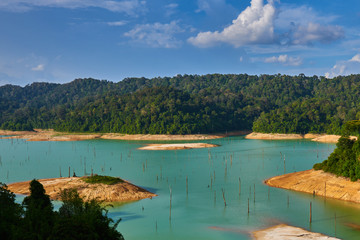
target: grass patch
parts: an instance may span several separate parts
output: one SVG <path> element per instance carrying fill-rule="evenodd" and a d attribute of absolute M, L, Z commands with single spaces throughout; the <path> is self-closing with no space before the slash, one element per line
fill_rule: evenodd
<path fill-rule="evenodd" d="M 84 177 L 81 179 L 87 183 L 94 184 L 99 183 L 108 184 L 106 185 L 111 185 L 119 183 L 124 182 L 121 178 L 108 176 L 97 175 L 93 175 L 95 176 Z"/>

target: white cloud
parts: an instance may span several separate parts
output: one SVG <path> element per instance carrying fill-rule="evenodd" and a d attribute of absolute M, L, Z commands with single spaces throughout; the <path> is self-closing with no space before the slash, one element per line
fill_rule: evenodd
<path fill-rule="evenodd" d="M 355 55 L 352 59 L 348 60 L 351 62 L 359 62 L 360 64 L 360 54 Z"/>
<path fill-rule="evenodd" d="M 163 24 L 159 23 L 149 24 L 138 25 L 133 29 L 123 35 L 132 39 L 136 42 L 147 45 L 152 47 L 171 48 L 175 48 L 179 47 L 182 43 L 181 41 L 176 39 L 174 35 L 185 31 L 179 26 L 177 21 L 173 21 L 168 24 Z"/>
<path fill-rule="evenodd" d="M 110 0 L 0 0 L 0 9 L 3 9 L 11 11 L 18 11 L 22 12 L 31 10 L 36 7 L 53 7 L 68 8 L 72 9 L 94 7 L 106 9 L 110 11 L 117 12 L 122 12 L 126 13 L 130 15 L 137 14 L 145 5 L 145 1 L 133 0 L 124 0 L 120 1 Z"/>
<path fill-rule="evenodd" d="M 302 61 L 300 57 L 292 57 L 285 54 L 284 55 L 274 56 L 267 58 L 265 58 L 264 62 L 267 63 L 279 63 L 285 65 L 298 66 L 302 64 Z"/>
<path fill-rule="evenodd" d="M 166 13 L 165 14 L 166 16 L 170 16 L 174 14 L 175 14 L 177 7 L 178 9 L 178 4 L 174 3 L 172 3 L 165 6 Z"/>
<path fill-rule="evenodd" d="M 166 4 L 165 8 L 173 9 L 178 7 L 178 4 L 174 3 L 172 3 L 167 5 Z"/>
<path fill-rule="evenodd" d="M 323 25 L 328 25 L 339 17 L 332 15 L 320 16 L 314 9 L 310 7 L 305 5 L 299 6 L 295 5 L 281 4 L 278 10 L 278 15 L 275 21 L 275 25 L 277 29 L 288 31 L 289 27 L 295 24 L 298 25 L 306 25 L 311 22 L 314 23 L 319 23 Z"/>
<path fill-rule="evenodd" d="M 251 0 L 251 5 L 239 14 L 237 19 L 233 20 L 232 24 L 226 27 L 222 31 L 206 32 L 200 32 L 197 36 L 189 38 L 188 42 L 198 47 L 211 47 L 220 43 L 226 43 L 238 47 L 257 44 L 280 45 L 288 46 L 291 45 L 310 45 L 318 42 L 325 43 L 329 43 L 344 37 L 344 32 L 342 27 L 330 24 L 338 17 L 334 16 L 320 16 L 311 8 L 306 6 L 294 7 L 291 5 L 285 5 L 276 10 L 274 0 L 268 0 L 266 5 L 262 0 Z M 207 0 L 201 0 L 204 4 L 203 9 L 206 9 Z"/>
<path fill-rule="evenodd" d="M 52 68 L 47 66 L 51 65 L 47 58 L 33 54 L 29 54 L 31 55 L 22 56 L 4 55 L 0 56 L 0 77 L 2 83 L 20 84 L 22 85 L 26 82 L 31 82 L 38 81 L 45 78 L 49 77 L 47 81 L 51 81 L 53 76 L 50 73 Z"/>
<path fill-rule="evenodd" d="M 329 43 L 339 39 L 343 37 L 344 33 L 343 29 L 339 26 L 331 26 L 333 25 L 324 26 L 317 23 L 314 23 L 310 22 L 305 26 L 299 25 L 301 26 L 297 26 L 292 34 L 292 44 L 299 45 L 304 45 L 311 44 L 315 42 Z"/>
<path fill-rule="evenodd" d="M 112 22 L 108 22 L 106 23 L 110 26 L 122 26 L 127 24 L 127 22 L 125 21 L 116 21 Z"/>
<path fill-rule="evenodd" d="M 357 54 L 349 60 L 345 61 L 341 61 L 336 64 L 332 67 L 330 71 L 325 73 L 325 77 L 328 78 L 333 78 L 337 76 L 343 75 L 358 74 L 360 73 L 359 68 L 360 70 L 360 54 Z"/>
<path fill-rule="evenodd" d="M 220 43 L 227 43 L 233 45 L 234 47 L 238 47 L 249 44 L 260 43 L 270 43 L 274 41 L 274 28 L 273 24 L 275 16 L 275 9 L 273 1 L 269 1 L 268 4 L 264 5 L 263 0 L 252 0 L 251 5 L 238 15 L 237 19 L 233 20 L 231 25 L 220 32 L 219 31 L 211 32 L 201 32 L 195 37 L 188 38 L 188 41 L 192 44 L 199 47 L 210 47 Z"/>
<path fill-rule="evenodd" d="M 278 34 L 279 42 L 285 45 L 310 45 L 316 42 L 329 43 L 344 37 L 344 33 L 343 28 L 336 25 L 332 25 L 332 22 L 338 18 L 338 16 L 332 15 L 321 15 L 312 8 L 305 5 L 300 6 L 285 4 L 279 7 L 277 17 L 275 21 L 275 28 Z"/>
<path fill-rule="evenodd" d="M 30 69 L 33 71 L 44 71 L 45 67 L 45 65 L 44 64 L 40 64 Z"/>

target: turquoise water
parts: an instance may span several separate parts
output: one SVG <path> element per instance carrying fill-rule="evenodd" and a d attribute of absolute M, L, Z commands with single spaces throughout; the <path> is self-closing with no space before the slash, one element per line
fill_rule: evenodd
<path fill-rule="evenodd" d="M 324 160 L 334 149 L 336 145 L 316 143 L 306 140 L 276 141 L 247 140 L 242 137 L 232 137 L 205 141 L 221 145 L 217 148 L 170 151 L 152 151 L 136 150 L 147 142 L 99 140 L 72 142 L 27 142 L 23 140 L 0 140 L 0 181 L 7 183 L 29 180 L 35 178 L 44 178 L 59 177 L 61 171 L 62 176 L 67 176 L 69 166 L 80 176 L 91 173 L 91 168 L 95 173 L 121 177 L 160 195 L 152 199 L 147 199 L 110 208 L 110 216 L 115 219 L 123 218 L 117 229 L 128 239 L 251 239 L 250 232 L 257 229 L 268 227 L 281 222 L 344 239 L 360 239 L 360 233 L 346 226 L 347 222 L 360 224 L 360 210 L 359 205 L 337 201 L 281 189 L 270 188 L 262 183 L 264 179 L 280 174 L 310 169 L 314 163 Z M 309 205 L 311 201 L 313 208 L 313 223 L 309 225 Z M 172 206 L 170 219 L 170 188 L 172 193 Z M 222 190 L 224 194 L 227 205 L 225 208 Z M 188 189 L 185 185 L 188 178 Z M 239 193 L 239 177 L 241 182 Z"/>

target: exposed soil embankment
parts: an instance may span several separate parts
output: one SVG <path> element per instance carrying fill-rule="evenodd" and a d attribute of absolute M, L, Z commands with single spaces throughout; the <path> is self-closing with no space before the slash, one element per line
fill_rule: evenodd
<path fill-rule="evenodd" d="M 313 141 L 325 143 L 337 143 L 339 139 L 342 136 L 338 135 L 319 134 L 315 134 L 309 133 L 304 135 L 298 134 L 289 134 L 269 133 L 260 133 L 254 132 L 245 136 L 246 139 L 250 139 L 269 140 L 284 140 L 305 139 L 310 139 Z M 353 136 L 349 137 L 352 139 L 357 139 L 357 137 Z"/>
<path fill-rule="evenodd" d="M 10 135 L 12 135 L 8 137 L 4 137 L 2 138 L 11 139 L 27 139 L 27 141 L 77 141 L 93 139 L 100 138 L 102 134 L 78 134 L 64 133 L 56 132 L 50 129 L 48 130 L 37 129 L 34 131 L 14 131 L 0 130 L 0 135 L 6 135 L 4 136 Z"/>
<path fill-rule="evenodd" d="M 143 199 L 147 198 L 151 198 L 157 195 L 137 186 L 134 185 L 126 181 L 119 183 L 111 185 L 103 184 L 99 183 L 93 184 L 87 183 L 82 180 L 82 178 L 76 177 L 72 177 L 68 178 L 62 178 L 42 179 L 38 180 L 44 187 L 45 190 L 52 200 L 60 200 L 60 194 L 61 190 L 68 189 L 76 189 L 81 197 L 85 200 L 98 199 L 96 200 L 107 202 L 118 202 L 131 201 Z M 9 184 L 8 186 L 11 191 L 18 194 L 30 195 L 29 187 L 30 181 L 25 182 L 20 182 Z"/>
<path fill-rule="evenodd" d="M 219 146 L 214 144 L 200 143 L 182 143 L 178 144 L 150 144 L 146 146 L 138 148 L 141 150 L 181 150 L 199 148 L 208 148 L 217 147 Z"/>
<path fill-rule="evenodd" d="M 360 181 L 353 182 L 343 177 L 337 177 L 336 175 L 322 171 L 323 170 L 316 171 L 312 169 L 309 170 L 282 175 L 273 177 L 265 181 L 265 184 L 274 187 L 298 191 L 317 195 L 341 200 L 355 202 L 360 204 Z"/>
<path fill-rule="evenodd" d="M 163 135 L 139 134 L 130 135 L 128 134 L 118 134 L 114 133 L 112 134 L 105 134 L 100 137 L 103 139 L 124 140 L 147 140 L 166 141 L 170 141 L 197 140 L 202 140 L 215 139 L 224 137 L 225 136 L 217 135 L 196 134 L 182 135 L 169 135 L 161 134 Z"/>
<path fill-rule="evenodd" d="M 0 130 L 0 135 L 10 136 L 8 137 L 3 137 L 9 139 L 26 139 L 29 141 L 77 141 L 93 139 L 102 139 L 125 140 L 160 140 L 164 141 L 171 140 L 201 140 L 214 139 L 221 138 L 227 136 L 226 134 L 216 134 L 212 135 L 202 134 L 178 135 L 167 135 L 135 134 L 134 135 L 115 133 L 100 133 L 98 134 L 76 133 L 56 132 L 52 130 L 47 130 L 37 129 L 34 131 L 14 131 Z"/>
<path fill-rule="evenodd" d="M 310 232 L 301 228 L 291 226 L 283 224 L 280 224 L 269 228 L 253 232 L 253 235 L 255 239 L 260 240 L 293 240 L 304 239 L 325 240 L 336 240 L 339 238 L 335 238 L 331 237 L 318 233 Z"/>
<path fill-rule="evenodd" d="M 254 132 L 245 136 L 246 139 L 251 139 L 270 140 L 285 140 L 290 139 L 288 140 L 295 139 L 301 139 L 304 137 L 300 134 L 288 134 L 270 133 L 260 133 Z"/>

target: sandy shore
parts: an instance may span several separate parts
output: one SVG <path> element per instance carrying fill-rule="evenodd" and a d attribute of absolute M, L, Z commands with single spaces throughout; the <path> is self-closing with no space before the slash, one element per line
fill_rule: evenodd
<path fill-rule="evenodd" d="M 338 141 L 341 136 L 339 135 L 318 134 L 314 134 L 310 133 L 304 135 L 298 134 L 288 134 L 268 133 L 258 133 L 254 132 L 245 136 L 246 139 L 250 139 L 271 140 L 284 140 L 305 139 L 310 139 L 313 141 L 325 143 L 337 143 Z M 353 136 L 349 137 L 352 139 L 357 139 L 357 137 Z"/>
<path fill-rule="evenodd" d="M 47 130 L 37 129 L 34 131 L 14 131 L 0 130 L 0 135 L 6 135 L 4 136 L 12 135 L 8 137 L 4 137 L 2 138 L 9 139 L 27 139 L 27 141 L 77 141 L 93 139 L 100 138 L 102 134 L 78 134 L 64 133 L 56 132 L 52 130 Z"/>
<path fill-rule="evenodd" d="M 78 190 L 79 195 L 85 200 L 96 199 L 100 201 L 109 202 L 118 202 L 133 201 L 147 198 L 151 198 L 157 195 L 144 189 L 134 185 L 126 181 L 119 183 L 111 185 L 101 184 L 91 184 L 84 182 L 81 178 L 77 177 L 72 177 L 68 178 L 63 178 L 41 179 L 37 180 L 44 186 L 45 192 L 49 195 L 51 199 L 56 200 L 60 200 L 60 191 L 66 189 L 74 188 Z M 30 181 L 21 182 L 13 183 L 8 185 L 10 191 L 19 194 L 29 195 L 29 185 Z"/>
<path fill-rule="evenodd" d="M 312 141 L 328 143 L 337 143 L 339 139 L 342 136 L 338 135 L 320 135 L 320 136 L 313 138 Z M 350 136 L 350 139 L 356 140 L 358 138 L 355 136 Z"/>
<path fill-rule="evenodd" d="M 104 139 L 123 140 L 153 140 L 166 141 L 170 141 L 175 140 L 173 141 L 194 140 L 202 140 L 215 139 L 225 137 L 221 135 L 211 135 L 199 134 L 179 135 L 170 135 L 160 134 L 156 135 L 146 134 L 136 134 L 132 135 L 126 134 L 118 134 L 112 133 L 114 134 L 105 134 L 100 137 L 100 138 Z"/>
<path fill-rule="evenodd" d="M 291 226 L 283 224 L 281 224 L 266 229 L 260 230 L 253 232 L 253 235 L 255 239 L 262 240 L 291 240 L 304 239 L 325 240 L 335 240 L 339 238 L 335 238 L 331 237 L 318 233 L 310 232 L 301 228 Z"/>
<path fill-rule="evenodd" d="M 360 203 L 360 181 L 353 182 L 343 177 L 337 177 L 336 175 L 322 171 L 323 170 L 316 171 L 314 169 L 282 175 L 273 177 L 265 181 L 265 184 L 274 187 L 298 191 L 336 199 L 353 202 Z"/>
<path fill-rule="evenodd" d="M 230 135 L 230 132 L 228 135 L 224 134 L 209 135 L 203 134 L 181 135 L 162 135 L 140 134 L 133 134 L 135 135 L 113 133 L 95 134 L 74 133 L 58 132 L 51 130 L 47 130 L 37 129 L 34 131 L 14 131 L 0 130 L 0 135 L 8 136 L 10 137 L 2 137 L 9 139 L 26 139 L 29 141 L 77 141 L 93 139 L 102 139 L 125 140 L 161 140 L 165 141 L 170 140 L 200 140 L 215 139 L 224 137 Z"/>
<path fill-rule="evenodd" d="M 199 148 L 208 148 L 217 147 L 219 146 L 214 144 L 200 143 L 182 143 L 178 144 L 149 144 L 146 146 L 138 148 L 140 150 L 181 150 Z"/>
<path fill-rule="evenodd" d="M 299 139 L 303 139 L 303 136 L 300 134 L 287 134 L 269 133 L 260 133 L 254 132 L 245 136 L 246 139 L 251 139 L 270 140 L 284 140 Z"/>

